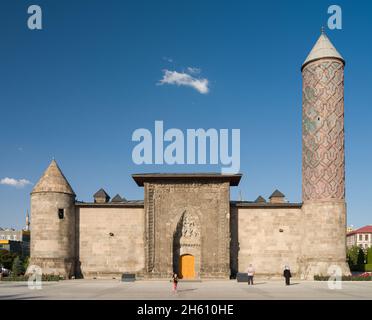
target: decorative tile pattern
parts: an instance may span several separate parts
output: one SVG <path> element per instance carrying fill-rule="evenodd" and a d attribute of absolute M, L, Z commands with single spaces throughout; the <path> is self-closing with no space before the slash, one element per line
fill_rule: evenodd
<path fill-rule="evenodd" d="M 303 185 L 303 201 L 310 200 L 319 200 L 344 199 L 345 195 L 344 150 L 344 66 L 341 61 L 333 59 L 323 59 L 309 64 L 303 69 L 303 121 L 302 125 L 303 131 L 303 161 L 302 165 Z"/>

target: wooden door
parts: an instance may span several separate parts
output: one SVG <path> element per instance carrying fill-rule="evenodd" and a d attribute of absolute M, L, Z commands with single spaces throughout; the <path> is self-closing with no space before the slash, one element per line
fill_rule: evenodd
<path fill-rule="evenodd" d="M 185 279 L 193 279 L 195 276 L 195 259 L 193 255 L 185 254 L 187 255 L 182 255 L 180 258 L 179 264 L 180 274 L 180 278 Z"/>

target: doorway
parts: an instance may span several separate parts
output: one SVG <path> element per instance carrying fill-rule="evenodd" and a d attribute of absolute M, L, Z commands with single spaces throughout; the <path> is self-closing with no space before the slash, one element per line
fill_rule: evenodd
<path fill-rule="evenodd" d="M 179 265 L 179 271 L 180 275 L 179 275 L 181 279 L 194 279 L 195 277 L 195 260 L 194 256 L 189 254 L 185 254 L 185 255 L 180 256 Z"/>

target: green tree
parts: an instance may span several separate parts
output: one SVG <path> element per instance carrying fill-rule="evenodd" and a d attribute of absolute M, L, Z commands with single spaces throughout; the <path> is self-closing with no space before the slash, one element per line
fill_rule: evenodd
<path fill-rule="evenodd" d="M 359 248 L 357 263 L 358 265 L 362 265 L 365 264 L 365 253 L 363 249 L 361 248 Z"/>
<path fill-rule="evenodd" d="M 372 264 L 372 247 L 370 247 L 367 252 L 367 264 Z"/>
<path fill-rule="evenodd" d="M 13 276 L 17 276 L 23 273 L 24 272 L 23 265 L 23 264 L 19 256 L 16 256 L 13 262 L 12 269 L 12 274 Z"/>
<path fill-rule="evenodd" d="M 27 269 L 29 264 L 29 258 L 28 256 L 24 258 L 22 262 L 23 271 L 26 272 Z"/>
<path fill-rule="evenodd" d="M 358 259 L 359 249 L 361 249 L 357 246 L 353 246 L 350 248 L 348 248 L 347 253 L 347 260 L 350 268 L 357 265 L 358 263 Z"/>
<path fill-rule="evenodd" d="M 11 269 L 13 264 L 13 262 L 15 258 L 17 255 L 6 250 L 0 250 L 0 265 L 7 269 Z"/>

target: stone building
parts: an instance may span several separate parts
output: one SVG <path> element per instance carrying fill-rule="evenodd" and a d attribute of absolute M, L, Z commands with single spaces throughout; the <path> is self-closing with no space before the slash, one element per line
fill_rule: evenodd
<path fill-rule="evenodd" d="M 31 192 L 31 216 L 32 226 L 31 249 L 31 263 L 42 267 L 44 273 L 58 273 L 66 276 L 99 277 L 114 277 L 126 272 L 134 273 L 143 278 L 169 278 L 173 271 L 186 278 L 198 278 L 227 279 L 239 272 L 244 272 L 250 263 L 254 265 L 257 273 L 268 276 L 281 275 L 284 265 L 290 265 L 293 274 L 304 279 L 312 279 L 315 274 L 326 275 L 331 265 L 338 265 L 344 274 L 350 274 L 346 261 L 346 215 L 344 175 L 344 60 L 323 32 L 301 67 L 303 82 L 303 102 L 302 203 L 286 202 L 282 193 L 277 189 L 267 201 L 260 196 L 254 201 L 231 201 L 230 188 L 239 185 L 242 174 L 226 175 L 209 173 L 181 174 L 136 174 L 132 176 L 138 186 L 144 188 L 144 201 L 129 201 L 117 195 L 112 200 L 104 190 L 99 190 L 94 196 L 94 202 L 76 202 L 74 192 L 54 160 Z"/>

